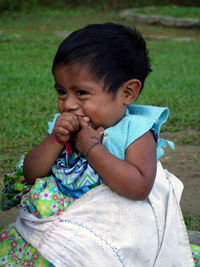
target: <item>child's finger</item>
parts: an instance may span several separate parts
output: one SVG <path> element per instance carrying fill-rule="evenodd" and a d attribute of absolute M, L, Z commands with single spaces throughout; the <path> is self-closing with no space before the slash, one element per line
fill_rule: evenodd
<path fill-rule="evenodd" d="M 81 128 L 85 128 L 88 127 L 88 123 L 83 117 L 79 116 L 78 117 L 79 123 Z"/>
<path fill-rule="evenodd" d="M 72 124 L 76 131 L 77 129 L 78 131 L 79 126 L 79 122 L 76 115 L 75 115 L 71 113 L 63 113 L 64 117 L 66 120 L 67 121 L 68 121 Z"/>
<path fill-rule="evenodd" d="M 104 132 L 104 128 L 102 127 L 98 127 L 100 128 L 96 128 L 98 129 L 96 130 L 99 134 L 103 134 Z"/>
<path fill-rule="evenodd" d="M 63 113 L 56 122 L 56 124 L 66 129 L 67 129 L 71 132 L 76 131 L 78 131 L 79 127 L 79 122 L 76 116 L 72 114 L 65 113 L 65 114 Z"/>
<path fill-rule="evenodd" d="M 103 127 L 99 127 L 97 130 L 97 131 L 100 136 L 101 143 L 102 143 L 104 135 L 104 128 Z"/>
<path fill-rule="evenodd" d="M 55 125 L 57 129 L 60 128 L 62 128 L 69 131 L 69 132 L 73 132 L 75 128 L 76 131 L 76 127 L 73 125 L 74 123 L 70 121 L 62 120 L 60 122 Z"/>

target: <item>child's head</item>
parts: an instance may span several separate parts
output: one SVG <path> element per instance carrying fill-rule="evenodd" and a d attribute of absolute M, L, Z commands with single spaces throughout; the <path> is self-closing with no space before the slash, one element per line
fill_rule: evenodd
<path fill-rule="evenodd" d="M 68 64 L 79 64 L 86 68 L 100 80 L 104 82 L 104 89 L 109 92 L 116 93 L 122 84 L 132 79 L 138 79 L 141 83 L 141 91 L 143 87 L 145 79 L 151 70 L 148 53 L 144 39 L 138 31 L 134 28 L 132 29 L 128 27 L 112 23 L 107 23 L 103 24 L 92 24 L 85 27 L 70 34 L 61 44 L 54 59 L 53 66 L 53 71 L 57 65 L 61 63 Z"/>
<path fill-rule="evenodd" d="M 150 70 L 150 65 L 145 42 L 139 33 L 134 28 L 133 30 L 124 26 L 110 23 L 98 24 L 90 25 L 69 35 L 61 44 L 55 57 L 53 64 L 53 71 L 55 82 L 55 87 L 58 93 L 58 109 L 60 113 L 66 112 L 70 112 L 78 116 L 85 117 L 91 124 L 95 128 L 102 127 L 107 128 L 112 126 L 118 122 L 124 115 L 127 105 L 133 103 L 143 87 L 144 81 Z"/>

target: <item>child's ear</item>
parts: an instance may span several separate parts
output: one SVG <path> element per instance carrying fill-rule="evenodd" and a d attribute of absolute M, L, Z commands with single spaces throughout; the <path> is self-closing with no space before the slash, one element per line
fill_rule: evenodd
<path fill-rule="evenodd" d="M 123 92 L 123 96 L 124 104 L 128 105 L 133 103 L 137 98 L 139 94 L 142 85 L 141 82 L 137 79 L 131 79 L 123 84 L 122 88 Z"/>

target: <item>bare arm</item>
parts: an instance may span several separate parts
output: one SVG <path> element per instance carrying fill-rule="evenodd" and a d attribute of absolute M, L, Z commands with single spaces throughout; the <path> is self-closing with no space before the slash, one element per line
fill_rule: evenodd
<path fill-rule="evenodd" d="M 55 141 L 55 140 L 52 135 L 48 135 L 45 139 L 41 144 L 31 150 L 27 155 L 24 160 L 23 173 L 26 180 L 29 184 L 33 184 L 36 178 L 40 178 L 49 175 L 50 171 L 58 156 L 63 149 L 64 146 Z"/>
<path fill-rule="evenodd" d="M 33 184 L 36 178 L 44 177 L 49 175 L 51 169 L 54 164 L 60 153 L 64 149 L 64 145 L 60 144 L 54 139 L 52 135 L 48 135 L 45 139 L 41 144 L 31 150 L 27 155 L 24 160 L 23 173 L 26 180 L 29 184 Z M 77 117 L 73 114 L 63 113 L 57 119 L 54 127 L 53 132 L 60 141 L 67 142 L 70 138 L 72 132 L 79 130 L 79 125 Z"/>
<path fill-rule="evenodd" d="M 149 131 L 138 139 L 127 148 L 125 161 L 117 158 L 107 151 L 105 147 L 101 144 L 97 145 L 91 149 L 88 155 L 88 159 L 93 168 L 95 169 L 108 185 L 112 189 L 121 195 L 125 197 L 130 198 L 136 200 L 144 200 L 149 194 L 153 185 L 155 179 L 156 171 L 156 147 L 154 138 L 151 132 Z M 81 147 L 80 149 L 87 151 L 86 148 Z M 81 131 L 78 133 L 81 134 Z"/>

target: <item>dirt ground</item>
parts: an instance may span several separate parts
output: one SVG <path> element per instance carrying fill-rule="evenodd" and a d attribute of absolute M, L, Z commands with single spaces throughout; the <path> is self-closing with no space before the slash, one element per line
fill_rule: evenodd
<path fill-rule="evenodd" d="M 182 195 L 181 204 L 182 211 L 184 215 L 189 216 L 200 217 L 200 146 L 188 145 L 183 145 L 177 144 L 183 136 L 187 134 L 187 132 L 181 132 L 179 133 L 165 133 L 161 134 L 161 137 L 171 140 L 175 143 L 175 150 L 169 149 L 171 148 L 166 148 L 164 157 L 161 161 L 164 168 L 171 172 L 175 175 L 183 182 L 184 186 L 184 190 Z"/>
<path fill-rule="evenodd" d="M 163 138 L 174 141 L 175 145 L 175 150 L 168 148 L 165 149 L 165 154 L 161 161 L 164 168 L 176 175 L 184 184 L 184 190 L 182 195 L 181 206 L 183 214 L 187 216 L 192 216 L 196 217 L 200 216 L 200 146 L 186 145 L 180 145 L 180 139 L 188 132 L 170 133 L 165 132 L 161 134 L 161 138 Z M 0 227 L 5 226 L 10 223 L 14 221 L 17 215 L 17 208 L 13 208 L 12 210 L 4 212 L 0 210 Z"/>

